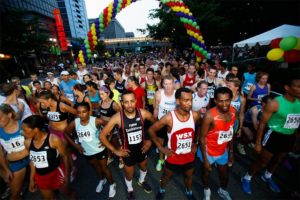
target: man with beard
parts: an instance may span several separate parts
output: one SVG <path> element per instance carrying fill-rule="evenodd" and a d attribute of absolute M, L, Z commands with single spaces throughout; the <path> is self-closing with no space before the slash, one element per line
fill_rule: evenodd
<path fill-rule="evenodd" d="M 151 186 L 145 181 L 145 177 L 147 173 L 147 153 L 150 148 L 152 143 L 145 133 L 144 127 L 144 121 L 148 120 L 152 123 L 155 121 L 151 113 L 144 109 L 140 109 L 136 107 L 136 97 L 132 91 L 125 90 L 122 95 L 122 104 L 123 110 L 115 114 L 104 128 L 101 133 L 100 138 L 101 142 L 114 154 L 118 156 L 123 158 L 124 163 L 125 181 L 127 187 L 128 193 L 127 200 L 134 200 L 135 198 L 133 192 L 132 181 L 134 173 L 134 165 L 138 164 L 140 171 L 140 176 L 138 181 L 138 185 L 142 187 L 146 193 L 152 192 Z M 112 131 L 115 126 L 118 126 L 120 129 L 120 135 L 122 146 L 120 149 L 116 149 L 108 139 L 108 136 L 114 131 Z"/>
<path fill-rule="evenodd" d="M 156 197 L 157 200 L 163 199 L 165 192 L 165 188 L 169 180 L 175 172 L 184 174 L 184 181 L 186 189 L 186 197 L 190 200 L 195 199 L 192 193 L 192 176 L 194 171 L 195 165 L 195 153 L 197 149 L 195 138 L 195 122 L 199 122 L 200 116 L 199 112 L 192 111 L 192 92 L 190 89 L 182 87 L 177 90 L 175 94 L 176 102 L 179 107 L 175 110 L 171 111 L 164 116 L 158 121 L 153 124 L 148 131 L 153 141 L 161 152 L 166 155 L 165 166 L 163 174 L 161 178 L 160 189 Z M 165 126 L 167 126 L 168 143 L 167 147 L 164 146 L 162 142 L 158 139 L 157 132 Z"/>
<path fill-rule="evenodd" d="M 210 200 L 211 192 L 209 186 L 209 176 L 212 169 L 212 165 L 216 163 L 220 180 L 221 186 L 218 190 L 218 195 L 223 199 L 227 200 L 231 200 L 230 196 L 226 189 L 228 182 L 228 165 L 232 164 L 233 160 L 233 129 L 236 116 L 236 112 L 234 108 L 230 106 L 233 95 L 231 90 L 226 87 L 220 87 L 215 90 L 214 96 L 216 107 L 214 107 L 207 112 L 204 117 L 201 128 L 201 133 L 199 139 L 200 147 L 197 153 L 203 165 L 203 172 L 204 200 Z"/>

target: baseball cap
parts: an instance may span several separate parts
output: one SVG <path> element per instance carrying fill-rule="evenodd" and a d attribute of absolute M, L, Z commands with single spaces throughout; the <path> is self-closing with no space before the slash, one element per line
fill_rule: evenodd
<path fill-rule="evenodd" d="M 55 74 L 52 72 L 47 72 L 47 76 L 49 74 Z"/>
<path fill-rule="evenodd" d="M 61 75 L 69 75 L 69 72 L 67 71 L 63 71 L 62 70 Z"/>

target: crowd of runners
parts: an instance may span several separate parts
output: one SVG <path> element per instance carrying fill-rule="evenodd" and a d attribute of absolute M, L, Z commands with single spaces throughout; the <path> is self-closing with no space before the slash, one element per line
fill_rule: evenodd
<path fill-rule="evenodd" d="M 300 120 L 300 77 L 297 73 L 285 78 L 283 84 L 285 93 L 277 97 L 270 95 L 271 86 L 268 82 L 269 73 L 255 71 L 255 64 L 250 64 L 245 72 L 237 66 L 229 66 L 227 61 L 216 60 L 212 63 L 195 63 L 195 61 L 171 58 L 143 57 L 136 55 L 108 62 L 102 66 L 93 65 L 89 66 L 77 65 L 77 71 L 65 69 L 57 76 L 51 71 L 47 72 L 47 78 L 42 80 L 35 74 L 31 74 L 29 85 L 22 85 L 19 77 L 12 77 L 9 83 L 3 84 L 1 88 L 0 105 L 0 168 L 2 178 L 7 184 L 11 199 L 22 199 L 22 187 L 26 181 L 29 185 L 28 189 L 31 193 L 39 189 L 44 199 L 56 199 L 56 189 L 69 199 L 76 199 L 77 195 L 70 185 L 76 178 L 76 158 L 82 155 L 93 168 L 99 178 L 99 183 L 90 191 L 100 193 L 105 184 L 109 184 L 108 198 L 113 198 L 118 190 L 118 186 L 113 178 L 109 163 L 117 161 L 120 169 L 124 170 L 124 183 L 127 189 L 127 200 L 134 200 L 135 196 L 132 182 L 136 165 L 139 169 L 138 185 L 147 193 L 156 192 L 156 200 L 161 200 L 168 191 L 166 185 L 175 173 L 183 173 L 186 199 L 195 199 L 192 189 L 196 158 L 202 162 L 202 180 L 205 200 L 211 199 L 211 192 L 216 192 L 222 199 L 231 200 L 231 195 L 227 188 L 230 172 L 228 168 L 234 165 L 234 150 L 246 157 L 245 147 L 253 149 L 259 156 L 245 171 L 241 179 L 241 188 L 247 195 L 251 194 L 251 178 L 264 169 L 261 178 L 273 192 L 280 192 L 280 186 L 272 179 L 272 175 L 288 153 L 294 151 L 299 145 L 298 137 Z M 154 147 L 159 155 L 156 166 L 156 171 L 163 171 L 158 192 L 153 190 L 146 177 L 148 172 L 147 155 Z M 216 191 L 210 191 L 210 174 L 213 166 L 217 167 L 220 188 Z"/>

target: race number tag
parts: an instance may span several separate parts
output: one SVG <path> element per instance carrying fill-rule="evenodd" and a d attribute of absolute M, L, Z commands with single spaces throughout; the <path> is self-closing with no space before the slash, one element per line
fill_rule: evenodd
<path fill-rule="evenodd" d="M 289 129 L 297 129 L 299 127 L 300 121 L 300 114 L 288 114 L 286 120 L 285 125 L 284 123 L 284 128 Z"/>
<path fill-rule="evenodd" d="M 36 168 L 47 168 L 49 165 L 47 158 L 47 152 L 45 151 L 38 152 L 32 151 L 30 151 L 30 159 L 34 164 Z"/>
<path fill-rule="evenodd" d="M 191 152 L 192 142 L 192 138 L 189 138 L 185 139 L 178 139 L 177 142 L 177 149 L 175 153 L 178 154 L 186 154 Z"/>
<path fill-rule="evenodd" d="M 147 91 L 147 98 L 150 99 L 154 99 L 155 93 L 155 91 Z"/>
<path fill-rule="evenodd" d="M 142 130 L 139 130 L 139 131 L 127 133 L 128 137 L 128 141 L 129 145 L 141 143 L 142 141 Z"/>
<path fill-rule="evenodd" d="M 47 114 L 47 119 L 48 117 L 49 121 L 59 121 L 60 119 L 60 113 L 58 112 L 53 112 L 49 111 Z"/>
<path fill-rule="evenodd" d="M 231 141 L 233 136 L 233 129 L 231 126 L 230 129 L 227 131 L 219 131 L 219 135 L 217 143 L 219 144 L 223 144 L 223 143 Z"/>
<path fill-rule="evenodd" d="M 68 99 L 73 102 L 74 98 L 74 96 L 75 95 L 71 94 L 66 93 L 65 95 L 67 99 Z"/>
<path fill-rule="evenodd" d="M 3 146 L 3 147 L 7 153 L 17 152 L 21 151 L 25 149 L 25 145 L 24 144 L 25 138 L 23 136 L 19 136 L 17 137 L 11 138 L 11 139 L 6 141 L 6 140 L 1 139 L 1 143 Z"/>
<path fill-rule="evenodd" d="M 251 91 L 250 90 L 253 85 L 252 83 L 247 83 L 246 87 L 245 85 L 245 90 Z"/>
<path fill-rule="evenodd" d="M 77 131 L 77 133 L 79 141 L 80 142 L 84 141 L 85 142 L 91 142 L 93 138 L 92 137 L 91 132 L 88 130 L 79 130 L 81 131 Z"/>
<path fill-rule="evenodd" d="M 257 97 L 258 101 L 261 101 L 264 96 L 266 96 L 266 94 L 261 94 L 263 95 L 258 95 Z"/>
<path fill-rule="evenodd" d="M 209 88 L 207 92 L 207 94 L 210 98 L 214 98 L 214 89 L 213 88 Z"/>

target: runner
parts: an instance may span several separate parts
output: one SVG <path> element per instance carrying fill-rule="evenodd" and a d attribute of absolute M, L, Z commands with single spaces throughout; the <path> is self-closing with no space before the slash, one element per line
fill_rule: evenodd
<path fill-rule="evenodd" d="M 176 106 L 175 91 L 175 86 L 173 77 L 170 75 L 164 77 L 163 82 L 163 89 L 160 90 L 156 92 L 155 96 L 154 107 L 154 112 L 153 114 L 154 118 L 159 120 L 170 111 L 175 110 Z M 167 132 L 167 127 L 164 127 L 159 131 L 157 136 L 159 137 L 160 143 L 166 143 L 168 139 Z M 159 152 L 159 159 L 156 165 L 156 170 L 161 172 L 162 166 L 164 163 L 164 156 L 162 152 Z"/>
<path fill-rule="evenodd" d="M 218 190 L 218 195 L 223 199 L 227 200 L 231 200 L 230 196 L 226 189 L 228 182 L 228 164 L 232 165 L 233 159 L 233 130 L 234 122 L 236 117 L 235 110 L 230 104 L 233 95 L 230 89 L 226 87 L 221 87 L 216 90 L 214 94 L 216 107 L 209 110 L 204 117 L 201 129 L 199 140 L 200 147 L 198 150 L 197 154 L 201 161 L 203 165 L 203 173 L 204 199 L 209 200 L 211 195 L 211 191 L 209 187 L 209 178 L 213 163 L 217 165 L 218 172 L 220 180 L 221 186 Z"/>
<path fill-rule="evenodd" d="M 196 71 L 196 67 L 193 65 L 189 65 L 188 70 L 185 75 L 181 76 L 180 78 L 181 86 L 185 87 L 190 88 L 198 81 L 198 79 Z"/>
<path fill-rule="evenodd" d="M 165 166 L 163 174 L 161 178 L 160 185 L 160 189 L 156 197 L 157 200 L 160 200 L 164 198 L 165 188 L 169 180 L 172 176 L 174 172 L 184 173 L 184 181 L 186 188 L 186 195 L 189 200 L 195 199 L 192 192 L 192 176 L 194 171 L 195 165 L 195 154 L 197 150 L 197 146 L 195 140 L 195 123 L 199 122 L 200 116 L 199 112 L 192 111 L 192 92 L 190 89 L 181 87 L 177 90 L 175 94 L 176 102 L 179 107 L 175 110 L 168 113 L 164 116 L 158 121 L 153 124 L 148 131 L 153 141 L 161 152 L 167 156 L 165 162 Z M 164 147 L 163 143 L 161 143 L 156 134 L 163 126 L 167 126 L 168 130 L 168 139 L 169 139 L 167 147 Z"/>
<path fill-rule="evenodd" d="M 269 83 L 267 83 L 269 75 L 268 73 L 262 72 L 258 72 L 256 78 L 256 84 L 251 87 L 249 93 L 247 97 L 248 100 L 252 101 L 251 104 L 252 106 L 257 105 L 261 105 L 261 99 L 265 96 L 270 94 L 271 86 Z"/>
<path fill-rule="evenodd" d="M 232 101 L 231 102 L 231 106 L 235 108 L 237 114 L 234 126 L 234 133 L 236 137 L 240 137 L 241 136 L 242 128 L 244 120 L 244 114 L 246 106 L 246 99 L 241 94 L 240 96 L 239 90 L 241 83 L 239 80 L 231 80 L 227 83 L 227 87 L 232 91 L 233 95 Z M 242 155 L 246 155 L 246 153 L 244 147 L 244 146 L 239 143 L 237 145 L 237 149 L 240 154 Z"/>
<path fill-rule="evenodd" d="M 58 137 L 50 133 L 47 126 L 46 121 L 42 117 L 37 115 L 34 115 L 29 117 L 24 120 L 22 125 L 23 133 L 26 138 L 25 144 L 26 148 L 30 153 L 30 170 L 29 191 L 32 192 L 36 191 L 37 188 L 39 188 L 44 199 L 56 199 L 55 190 L 60 190 L 61 193 L 71 199 L 76 199 L 76 193 L 70 188 L 69 183 L 69 165 L 68 158 L 66 152 L 66 148 L 62 140 Z"/>
<path fill-rule="evenodd" d="M 135 95 L 137 101 L 136 102 L 136 106 L 137 108 L 141 108 L 145 109 L 146 101 L 146 95 L 145 90 L 141 88 L 139 84 L 137 79 L 133 76 L 129 76 L 127 80 L 127 84 L 128 90 L 132 91 Z"/>
<path fill-rule="evenodd" d="M 99 97 L 98 86 L 92 81 L 90 81 L 86 83 L 87 91 L 92 107 L 92 115 L 95 116 L 96 116 L 99 106 L 100 96 Z"/>
<path fill-rule="evenodd" d="M 134 173 L 134 165 L 137 163 L 140 169 L 140 174 L 138 182 L 138 185 L 142 187 L 147 194 L 153 191 L 150 186 L 145 180 L 147 172 L 147 153 L 150 148 L 152 143 L 149 139 L 145 133 L 144 126 L 144 121 L 149 120 L 152 124 L 154 121 L 154 119 L 150 112 L 143 109 L 136 108 L 136 99 L 134 93 L 126 90 L 122 95 L 122 102 L 123 110 L 115 114 L 104 128 L 100 136 L 100 139 L 103 144 L 116 155 L 123 158 L 124 163 L 125 181 L 127 188 L 128 194 L 127 199 L 131 200 L 135 199 L 133 191 L 132 182 L 133 177 Z M 113 129 L 116 125 L 122 130 L 120 135 L 122 142 L 122 149 L 116 149 L 109 141 L 107 137 L 111 134 Z"/>
<path fill-rule="evenodd" d="M 21 133 L 21 121 L 16 120 L 16 114 L 12 107 L 7 104 L 1 104 L 0 107 L 0 168 L 4 170 L 3 176 L 4 180 L 8 183 L 11 190 L 11 194 L 10 199 L 17 200 L 22 199 L 21 196 L 27 166 L 29 165 L 29 154 L 25 147 L 24 142 L 25 140 Z"/>
<path fill-rule="evenodd" d="M 96 192 L 99 193 L 101 192 L 107 180 L 110 184 L 109 191 L 109 198 L 113 198 L 116 193 L 116 185 L 112 178 L 111 172 L 107 166 L 107 157 L 108 157 L 106 148 L 102 145 L 99 139 L 99 134 L 100 134 L 99 130 L 100 126 L 107 123 L 101 119 L 97 118 L 93 116 L 90 116 L 89 112 L 90 108 L 88 103 L 84 102 L 78 104 L 77 109 L 79 118 L 77 118 L 72 122 L 68 126 L 64 132 L 65 136 L 67 140 L 79 153 L 84 155 L 88 162 L 93 166 L 97 173 L 98 177 L 100 177 L 100 181 L 96 188 Z M 74 131 L 74 129 L 79 140 L 79 144 L 77 144 L 72 140 L 71 135 Z M 103 179 L 103 173 L 106 178 L 107 179 Z"/>
<path fill-rule="evenodd" d="M 250 168 L 246 174 L 242 179 L 242 187 L 244 192 L 248 194 L 252 194 L 251 186 L 250 184 L 252 176 L 264 168 L 266 168 L 265 172 L 261 177 L 262 180 L 267 183 L 270 189 L 275 192 L 280 192 L 280 187 L 272 180 L 272 175 L 285 157 L 292 149 L 296 140 L 296 130 L 299 129 L 300 121 L 300 81 L 299 74 L 293 76 L 296 77 L 286 78 L 287 82 L 284 84 L 285 94 L 282 96 L 277 97 L 272 101 L 266 104 L 262 117 L 258 127 L 255 148 L 256 152 L 260 153 L 259 158 L 250 167 Z"/>
<path fill-rule="evenodd" d="M 248 95 L 251 88 L 255 83 L 256 76 L 255 67 L 253 63 L 252 63 L 248 65 L 247 72 L 244 73 L 242 79 L 243 82 L 242 87 L 242 91 L 244 96 L 246 97 Z"/>
<path fill-rule="evenodd" d="M 81 102 L 85 102 L 89 104 L 90 106 L 90 115 L 92 115 L 92 104 L 89 97 L 85 92 L 85 88 L 87 88 L 83 85 L 81 84 L 77 84 L 75 85 L 74 85 L 73 89 L 74 93 L 76 100 L 75 98 L 74 108 L 76 109 L 78 104 L 83 103 Z"/>
<path fill-rule="evenodd" d="M 126 80 L 122 78 L 122 69 L 117 68 L 117 70 L 116 68 L 113 72 L 113 76 L 115 80 L 115 89 L 119 91 L 121 95 L 123 93 L 126 88 L 125 89 L 126 81 Z"/>
<path fill-rule="evenodd" d="M 147 75 L 146 81 L 141 84 L 141 86 L 146 92 L 146 106 L 147 110 L 151 113 L 153 113 L 154 109 L 153 105 L 154 103 L 155 92 L 158 90 L 159 86 L 157 82 L 154 78 L 154 70 L 152 68 L 148 68 L 146 71 L 146 75 Z"/>
<path fill-rule="evenodd" d="M 208 85 L 206 81 L 200 81 L 197 85 L 196 92 L 194 92 L 192 96 L 193 98 L 192 110 L 197 112 L 201 115 L 202 119 L 207 110 L 209 106 L 210 98 L 207 93 L 208 87 Z"/>
<path fill-rule="evenodd" d="M 63 71 L 62 70 L 61 75 L 62 80 L 59 85 L 60 90 L 64 96 L 65 95 L 71 102 L 74 102 L 75 98 L 74 99 L 73 86 L 79 83 L 76 80 L 70 79 L 70 75 L 68 71 Z"/>

